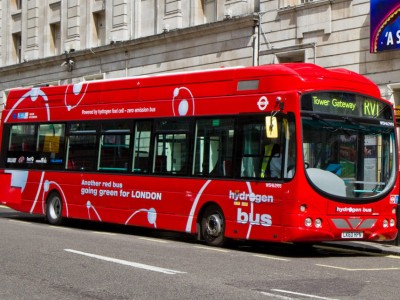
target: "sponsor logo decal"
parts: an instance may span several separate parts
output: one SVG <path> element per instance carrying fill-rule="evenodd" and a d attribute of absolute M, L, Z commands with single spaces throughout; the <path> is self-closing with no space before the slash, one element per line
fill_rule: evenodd
<path fill-rule="evenodd" d="M 234 191 L 230 190 L 229 193 L 228 197 L 236 202 L 240 201 L 254 203 L 273 203 L 274 199 L 272 195 L 259 194 L 242 192 L 238 191 Z"/>

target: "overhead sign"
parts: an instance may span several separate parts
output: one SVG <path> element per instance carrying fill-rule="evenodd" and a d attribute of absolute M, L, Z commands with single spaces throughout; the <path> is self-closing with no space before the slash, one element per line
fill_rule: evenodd
<path fill-rule="evenodd" d="M 335 115 L 360 117 L 378 119 L 392 120 L 391 110 L 389 105 L 375 99 L 349 93 L 331 92 L 322 92 L 320 93 L 312 93 L 303 95 L 302 100 L 302 110 L 324 113 Z"/>
<path fill-rule="evenodd" d="M 400 0 L 370 0 L 370 52 L 376 52 L 400 49 Z"/>

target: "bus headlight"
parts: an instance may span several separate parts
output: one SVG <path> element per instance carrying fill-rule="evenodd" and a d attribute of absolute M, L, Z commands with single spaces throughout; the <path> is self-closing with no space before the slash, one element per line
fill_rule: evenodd
<path fill-rule="evenodd" d="M 386 218 L 383 222 L 383 226 L 384 228 L 388 228 L 389 223 L 387 219 Z"/>
<path fill-rule="evenodd" d="M 312 219 L 310 218 L 306 218 L 305 221 L 305 226 L 307 227 L 311 227 L 312 225 Z"/>
<path fill-rule="evenodd" d="M 322 220 L 318 218 L 317 218 L 314 223 L 315 227 L 318 228 L 322 228 Z"/>
<path fill-rule="evenodd" d="M 390 221 L 390 227 L 394 227 L 395 225 L 395 221 L 396 220 L 392 219 Z"/>

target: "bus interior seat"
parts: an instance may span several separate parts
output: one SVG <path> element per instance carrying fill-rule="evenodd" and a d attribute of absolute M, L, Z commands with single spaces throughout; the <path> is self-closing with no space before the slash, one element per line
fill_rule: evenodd
<path fill-rule="evenodd" d="M 166 162 L 167 162 L 166 156 L 162 155 L 157 155 L 155 161 L 155 166 L 154 171 L 159 173 L 160 172 L 165 173 L 167 170 Z"/>
<path fill-rule="evenodd" d="M 211 176 L 222 177 L 230 177 L 232 174 L 232 162 L 233 161 L 225 159 L 227 160 L 218 160 L 214 168 L 210 173 Z"/>
<path fill-rule="evenodd" d="M 70 159 L 69 159 L 67 164 L 67 168 L 68 170 L 72 170 L 76 169 L 75 163 L 74 160 Z"/>
<path fill-rule="evenodd" d="M 224 160 L 223 163 L 223 176 L 228 176 L 228 177 L 232 175 L 232 161 L 230 160 Z"/>
<path fill-rule="evenodd" d="M 342 168 L 340 164 L 338 163 L 331 163 L 326 167 L 326 171 L 329 171 L 339 176 L 340 176 L 342 172 Z"/>

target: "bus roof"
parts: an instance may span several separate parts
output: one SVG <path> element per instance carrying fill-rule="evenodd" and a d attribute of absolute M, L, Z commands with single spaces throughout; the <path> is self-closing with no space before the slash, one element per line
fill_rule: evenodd
<path fill-rule="evenodd" d="M 75 92 L 75 88 L 79 89 L 85 84 L 87 93 L 97 93 L 97 99 L 101 98 L 100 93 L 108 93 L 107 97 L 98 101 L 111 103 L 132 100 L 133 95 L 138 95 L 140 89 L 141 96 L 140 101 L 154 100 L 154 94 L 161 94 L 164 87 L 173 88 L 183 86 L 192 87 L 196 92 L 196 97 L 213 97 L 249 93 L 271 93 L 285 91 L 296 91 L 301 93 L 309 91 L 330 90 L 354 92 L 380 98 L 379 88 L 370 80 L 363 76 L 351 71 L 343 69 L 326 69 L 311 63 L 291 63 L 287 64 L 276 64 L 253 67 L 234 67 L 156 75 L 152 76 L 144 76 L 83 82 L 62 86 L 38 87 L 49 99 L 62 101 L 66 94 Z M 14 107 L 17 101 L 33 88 L 11 89 L 6 104 L 6 108 Z M 239 82 L 257 81 L 257 89 L 239 89 Z M 117 96 L 115 92 L 126 90 L 125 97 Z M 164 95 L 156 99 L 166 99 Z M 153 88 L 158 88 L 156 92 Z"/>

